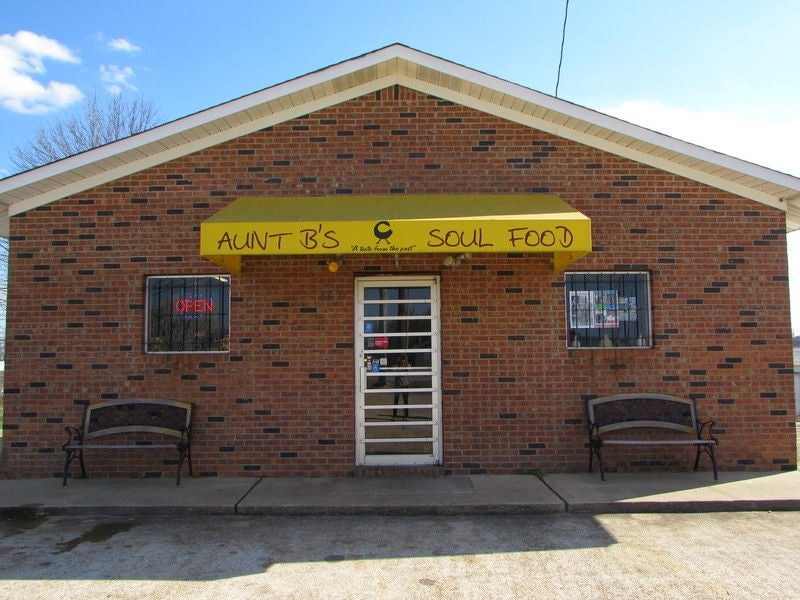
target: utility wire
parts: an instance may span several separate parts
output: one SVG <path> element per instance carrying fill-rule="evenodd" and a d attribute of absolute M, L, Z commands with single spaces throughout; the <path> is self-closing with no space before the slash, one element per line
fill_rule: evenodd
<path fill-rule="evenodd" d="M 565 39 L 565 35 L 567 23 L 569 3 L 569 0 L 566 0 L 565 7 L 565 12 L 563 24 L 562 29 L 562 38 L 561 43 L 559 64 L 558 65 L 557 80 L 555 88 L 555 97 L 558 98 L 558 89 L 560 81 L 561 70 L 563 59 Z"/>

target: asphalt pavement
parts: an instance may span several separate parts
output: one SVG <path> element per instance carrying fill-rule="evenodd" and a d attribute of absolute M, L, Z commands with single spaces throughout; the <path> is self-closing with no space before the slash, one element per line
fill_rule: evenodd
<path fill-rule="evenodd" d="M 643 599 L 796 598 L 800 583 L 797 560 L 800 555 L 800 512 L 736 512 L 689 514 L 653 514 L 393 515 L 279 516 L 245 515 L 42 515 L 20 512 L 0 518 L 0 598 L 31 600 L 61 598 L 183 599 L 188 598 L 375 599 L 454 598 L 463 599 L 556 598 Z"/>

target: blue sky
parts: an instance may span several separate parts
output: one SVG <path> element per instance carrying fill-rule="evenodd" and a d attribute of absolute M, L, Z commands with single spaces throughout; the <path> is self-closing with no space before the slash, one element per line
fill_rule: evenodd
<path fill-rule="evenodd" d="M 565 0 L 400 2 L 370 1 L 265 2 L 184 0 L 122 2 L 58 1 L 6 2 L 0 20 L 0 177 L 14 171 L 9 155 L 13 146 L 29 139 L 38 125 L 63 117 L 80 104 L 81 97 L 125 91 L 152 100 L 163 120 L 170 120 L 395 42 L 399 42 L 550 94 L 554 93 Z M 571 0 L 559 97 L 766 166 L 800 176 L 800 157 L 795 140 L 800 127 L 797 32 L 800 28 L 800 1 L 738 0 Z M 800 234 L 789 235 L 794 329 L 800 328 Z"/>

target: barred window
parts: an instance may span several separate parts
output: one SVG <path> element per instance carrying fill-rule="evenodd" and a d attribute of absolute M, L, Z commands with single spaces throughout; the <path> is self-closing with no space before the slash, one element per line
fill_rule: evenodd
<path fill-rule="evenodd" d="M 229 350 L 230 314 L 230 276 L 156 276 L 147 278 L 146 335 L 145 346 L 148 353 L 186 352 L 223 352 Z"/>
<path fill-rule="evenodd" d="M 630 348 L 652 347 L 651 328 L 649 274 L 645 272 L 574 272 L 566 274 L 565 292 L 566 296 L 567 344 L 569 348 Z"/>

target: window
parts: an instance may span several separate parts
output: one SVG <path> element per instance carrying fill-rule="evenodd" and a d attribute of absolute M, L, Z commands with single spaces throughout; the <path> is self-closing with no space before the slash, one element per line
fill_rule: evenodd
<path fill-rule="evenodd" d="M 229 350 L 230 319 L 230 276 L 178 276 L 162 277 L 147 278 L 146 319 L 146 352 L 155 353 L 184 352 L 223 352 Z"/>
<path fill-rule="evenodd" d="M 618 348 L 651 347 L 650 290 L 648 272 L 576 272 L 566 274 L 566 292 L 567 344 L 569 348 Z"/>

